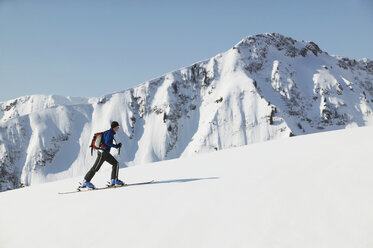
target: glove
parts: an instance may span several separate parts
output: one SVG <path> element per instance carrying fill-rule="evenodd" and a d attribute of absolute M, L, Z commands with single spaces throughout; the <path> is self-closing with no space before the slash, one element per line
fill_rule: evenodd
<path fill-rule="evenodd" d="M 116 145 L 116 148 L 121 148 L 122 147 L 122 143 L 120 143 Z"/>

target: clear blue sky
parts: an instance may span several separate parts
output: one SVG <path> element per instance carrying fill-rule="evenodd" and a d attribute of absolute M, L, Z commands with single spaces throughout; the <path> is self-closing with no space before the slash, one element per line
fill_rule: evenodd
<path fill-rule="evenodd" d="M 300 40 L 313 41 L 330 54 L 342 55 L 357 59 L 365 57 L 373 59 L 373 0 L 314 0 L 310 1 L 296 0 L 221 0 L 209 1 L 197 0 L 171 1 L 84 0 L 0 0 L 0 102 L 21 96 L 35 94 L 55 94 L 67 96 L 99 96 L 129 88 L 166 73 L 211 57 L 230 48 L 246 36 L 266 32 L 276 32 Z"/>

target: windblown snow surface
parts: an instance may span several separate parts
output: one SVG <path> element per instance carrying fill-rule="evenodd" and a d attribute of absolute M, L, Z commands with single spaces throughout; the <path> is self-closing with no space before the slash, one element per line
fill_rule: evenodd
<path fill-rule="evenodd" d="M 44 248 L 88 247 L 92 248 L 113 247 L 157 247 L 162 248 L 187 247 L 264 247 L 303 248 L 310 247 L 363 248 L 373 247 L 373 174 L 372 155 L 373 127 L 361 127 L 266 142 L 178 159 L 120 169 L 120 177 L 128 183 L 156 179 L 153 184 L 64 195 L 57 192 L 73 190 L 80 178 L 42 184 L 0 193 L 0 248 L 24 248 L 33 247 Z M 104 185 L 110 173 L 109 166 L 104 166 L 92 181 L 97 185 Z"/>
<path fill-rule="evenodd" d="M 290 136 L 328 131 L 350 127 L 372 125 L 373 112 L 373 61 L 368 59 L 356 60 L 338 56 L 332 56 L 321 50 L 314 42 L 297 41 L 279 34 L 266 33 L 247 37 L 227 51 L 216 56 L 146 82 L 134 88 L 96 98 L 77 98 L 54 96 L 27 96 L 0 103 L 0 191 L 31 185 L 84 175 L 94 163 L 95 157 L 90 155 L 89 144 L 94 133 L 108 129 L 112 120 L 120 121 L 121 128 L 116 137 L 124 145 L 119 160 L 121 167 L 136 165 L 182 157 L 265 141 L 286 138 Z"/>

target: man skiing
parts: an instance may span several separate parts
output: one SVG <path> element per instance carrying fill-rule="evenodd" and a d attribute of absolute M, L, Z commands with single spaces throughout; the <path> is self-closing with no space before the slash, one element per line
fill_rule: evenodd
<path fill-rule="evenodd" d="M 118 179 L 119 167 L 119 163 L 110 153 L 110 149 L 113 147 L 118 149 L 122 147 L 122 143 L 117 144 L 113 144 L 114 136 L 119 129 L 119 123 L 114 120 L 111 124 L 111 129 L 105 131 L 102 135 L 102 143 L 104 148 L 100 148 L 98 151 L 98 156 L 92 168 L 88 172 L 85 176 L 83 182 L 82 187 L 95 188 L 95 186 L 89 181 L 94 177 L 95 173 L 99 170 L 102 164 L 106 161 L 112 165 L 111 182 L 111 186 L 118 185 L 124 185 L 124 182 Z"/>

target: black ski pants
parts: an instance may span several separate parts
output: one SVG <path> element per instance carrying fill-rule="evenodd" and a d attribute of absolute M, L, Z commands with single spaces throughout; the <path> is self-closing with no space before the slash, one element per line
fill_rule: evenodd
<path fill-rule="evenodd" d="M 111 180 L 112 179 L 118 179 L 119 167 L 119 162 L 109 153 L 102 151 L 98 151 L 98 155 L 96 160 L 93 166 L 88 172 L 85 177 L 85 180 L 89 182 L 90 182 L 92 178 L 93 178 L 96 172 L 100 169 L 102 165 L 105 161 L 111 164 L 112 166 Z"/>

